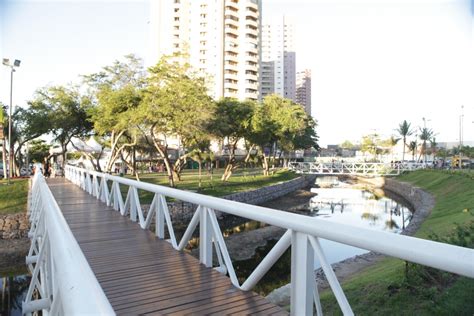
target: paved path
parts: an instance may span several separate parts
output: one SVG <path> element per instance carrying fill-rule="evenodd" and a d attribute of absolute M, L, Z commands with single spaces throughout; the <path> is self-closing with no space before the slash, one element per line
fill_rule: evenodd
<path fill-rule="evenodd" d="M 55 178 L 47 181 L 51 190 L 86 258 L 116 313 L 124 315 L 149 314 L 236 314 L 287 315 L 285 311 L 253 292 L 243 292 L 233 286 L 228 277 L 224 276 L 212 269 L 204 267 L 197 259 L 186 253 L 175 251 L 168 242 L 156 238 L 152 232 L 141 229 L 138 225 L 63 178 Z"/>

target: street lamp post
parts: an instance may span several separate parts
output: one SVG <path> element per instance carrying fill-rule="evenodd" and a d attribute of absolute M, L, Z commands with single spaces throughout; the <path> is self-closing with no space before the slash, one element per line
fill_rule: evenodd
<path fill-rule="evenodd" d="M 12 100 L 13 90 L 13 73 L 15 72 L 15 68 L 19 67 L 21 62 L 20 60 L 15 59 L 13 63 L 12 64 L 8 58 L 3 58 L 2 64 L 10 68 L 11 72 L 10 81 L 10 96 L 9 119 L 9 129 L 8 127 L 9 132 L 8 136 L 9 150 L 9 171 L 8 182 L 9 184 L 13 174 L 12 172 L 13 170 L 13 146 L 11 142 L 12 126 L 12 112 L 13 104 Z"/>

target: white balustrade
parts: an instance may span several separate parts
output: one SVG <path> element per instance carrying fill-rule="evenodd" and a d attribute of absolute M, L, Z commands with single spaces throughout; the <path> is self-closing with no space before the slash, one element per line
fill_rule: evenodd
<path fill-rule="evenodd" d="M 90 315 L 94 314 L 109 315 L 115 314 L 64 218 L 60 209 L 38 167 L 32 180 L 31 197 L 29 207 L 29 217 L 31 228 L 28 235 L 31 240 L 31 246 L 26 261 L 32 277 L 25 300 L 22 304 L 23 314 L 29 315 L 41 310 L 43 315 Z"/>
<path fill-rule="evenodd" d="M 322 312 L 314 274 L 314 259 L 319 261 L 340 307 L 345 315 L 353 315 L 352 310 L 319 242 L 321 238 L 369 250 L 469 277 L 474 277 L 474 250 L 427 240 L 357 227 L 325 220 L 227 200 L 138 181 L 70 166 L 66 166 L 66 178 L 111 206 L 122 214 L 138 222 L 141 228 L 148 229 L 154 217 L 156 222 L 156 234 L 158 238 L 164 238 L 165 224 L 169 233 L 172 246 L 179 251 L 185 248 L 198 224 L 200 228 L 199 254 L 201 263 L 209 267 L 213 266 L 213 251 L 215 250 L 218 263 L 217 270 L 224 274 L 228 274 L 233 285 L 242 290 L 247 291 L 252 289 L 290 246 L 292 247 L 291 270 L 291 313 L 295 315 L 312 314 L 314 303 L 319 316 Z M 238 280 L 214 211 L 227 213 L 287 229 L 285 233 L 241 286 Z M 178 243 L 175 236 L 166 200 L 167 197 L 195 204 L 197 208 L 182 238 Z M 152 192 L 154 196 L 146 217 L 141 207 L 137 190 Z M 372 166 L 365 164 L 347 164 L 338 170 L 364 170 L 368 173 L 380 170 L 377 166 Z M 300 165 L 301 170 L 322 170 L 329 167 L 322 165 L 307 165 Z M 127 199 L 123 202 L 121 187 L 128 187 Z"/>
<path fill-rule="evenodd" d="M 371 163 L 361 162 L 357 163 L 349 162 L 289 162 L 288 166 L 290 170 L 292 170 L 299 174 L 344 175 L 376 176 L 392 176 L 399 175 L 404 172 L 427 168 L 426 163 Z"/>

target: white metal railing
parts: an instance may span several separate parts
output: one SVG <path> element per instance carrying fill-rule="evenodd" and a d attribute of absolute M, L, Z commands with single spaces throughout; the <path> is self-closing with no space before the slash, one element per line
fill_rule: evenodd
<path fill-rule="evenodd" d="M 213 252 L 215 248 L 218 265 L 217 270 L 229 276 L 233 285 L 244 291 L 251 290 L 287 249 L 292 246 L 291 269 L 291 314 L 296 315 L 311 315 L 314 302 L 320 316 L 322 313 L 314 273 L 315 256 L 319 261 L 343 313 L 349 315 L 353 314 L 350 306 L 320 244 L 320 238 L 326 239 L 369 250 L 466 276 L 474 277 L 474 250 L 407 236 L 361 228 L 320 219 L 237 202 L 128 179 L 70 166 L 66 166 L 66 178 L 115 209 L 125 216 L 129 215 L 132 221 L 137 221 L 142 229 L 148 229 L 154 217 L 156 224 L 156 236 L 164 239 L 165 223 L 168 230 L 172 246 L 177 250 L 183 250 L 192 236 L 193 232 L 199 223 L 199 252 L 200 262 L 209 267 L 213 266 Z M 219 211 L 288 229 L 285 233 L 241 286 L 238 280 L 214 211 Z M 176 239 L 165 197 L 169 197 L 196 204 L 197 208 L 179 244 Z M 144 212 L 141 207 L 137 190 L 144 190 L 155 194 L 148 211 Z M 128 192 L 124 202 L 120 186 L 128 187 Z"/>
<path fill-rule="evenodd" d="M 327 174 L 332 175 L 351 175 L 374 176 L 384 175 L 389 176 L 399 175 L 404 172 L 427 168 L 427 164 L 423 163 L 372 163 L 360 162 L 356 163 L 352 162 L 290 162 L 288 165 L 289 169 L 302 174 L 319 174 L 323 175 Z"/>
<path fill-rule="evenodd" d="M 28 315 L 41 310 L 43 315 L 91 315 L 95 314 L 108 315 L 115 314 L 64 218 L 59 207 L 52 194 L 38 167 L 32 180 L 31 195 L 29 207 L 29 216 L 31 227 L 28 235 L 31 240 L 31 247 L 25 260 L 32 275 L 31 282 L 25 300 L 22 304 L 22 313 Z"/>

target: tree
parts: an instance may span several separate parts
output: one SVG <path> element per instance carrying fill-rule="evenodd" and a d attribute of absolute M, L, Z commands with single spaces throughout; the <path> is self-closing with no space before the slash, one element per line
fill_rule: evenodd
<path fill-rule="evenodd" d="M 420 135 L 419 137 L 421 141 L 422 139 L 422 145 L 420 155 L 420 159 L 423 154 L 424 156 L 424 161 L 426 164 L 426 146 L 427 142 L 431 140 L 434 134 L 432 130 L 424 127 L 425 128 L 420 128 Z"/>
<path fill-rule="evenodd" d="M 217 102 L 215 115 L 210 125 L 210 130 L 212 134 L 220 140 L 223 145 L 227 141 L 228 157 L 225 169 L 221 179 L 223 181 L 227 181 L 231 176 L 233 172 L 238 166 L 235 154 L 237 147 L 239 141 L 250 136 L 251 131 L 250 130 L 252 117 L 256 106 L 254 102 L 250 101 L 241 101 L 231 98 L 223 98 Z"/>
<path fill-rule="evenodd" d="M 17 144 L 16 149 L 14 149 L 14 159 L 13 161 L 15 174 L 19 174 L 22 162 L 22 147 L 28 142 L 50 132 L 52 128 L 50 114 L 52 113 L 45 111 L 43 107 L 39 107 L 33 102 L 29 102 L 30 107 L 26 109 L 18 107 L 13 114 L 12 139 L 12 144 Z"/>
<path fill-rule="evenodd" d="M 356 146 L 353 143 L 348 140 L 345 140 L 340 146 L 341 148 L 346 149 L 352 149 Z"/>
<path fill-rule="evenodd" d="M 314 120 L 306 114 L 301 106 L 288 99 L 283 98 L 277 95 L 270 95 L 265 98 L 262 104 L 258 106 L 252 118 L 251 134 L 247 138 L 259 147 L 262 155 L 262 163 L 265 176 L 269 174 L 269 165 L 268 161 L 269 157 L 264 148 L 270 146 L 275 148 L 278 144 L 280 148 L 280 154 L 284 151 L 291 151 L 299 149 L 318 148 L 317 141 L 317 136 L 314 129 L 316 124 Z M 276 150 L 274 149 L 273 153 L 275 157 Z"/>
<path fill-rule="evenodd" d="M 416 141 L 411 141 L 409 145 L 409 150 L 411 151 L 412 155 L 412 160 L 415 160 L 415 157 L 418 145 L 417 146 L 417 141 L 415 140 Z"/>
<path fill-rule="evenodd" d="M 91 120 L 93 123 L 95 133 L 103 138 L 105 145 L 111 149 L 110 157 L 106 165 L 106 171 L 110 173 L 116 160 L 121 156 L 123 151 L 136 145 L 138 131 L 136 128 L 137 123 L 134 117 L 134 112 L 138 107 L 142 101 L 142 90 L 145 84 L 145 73 L 142 64 L 142 60 L 132 55 L 126 55 L 124 61 L 116 60 L 112 65 L 103 67 L 101 72 L 84 76 L 84 81 L 88 88 L 92 100 L 95 106 L 90 109 Z"/>
<path fill-rule="evenodd" d="M 367 152 L 373 155 L 373 160 L 376 161 L 376 156 L 381 153 L 381 148 L 380 150 L 379 145 L 381 141 L 378 134 L 374 133 L 375 134 L 371 134 L 363 136 L 361 144 L 361 151 L 363 152 Z"/>
<path fill-rule="evenodd" d="M 29 143 L 28 150 L 29 161 L 34 162 L 39 162 L 41 163 L 45 161 L 45 160 L 49 155 L 49 151 L 51 146 L 47 144 L 44 140 L 34 140 Z"/>
<path fill-rule="evenodd" d="M 207 93 L 207 89 L 204 78 L 198 76 L 191 68 L 189 64 L 180 64 L 177 59 L 173 59 L 169 56 L 165 56 L 154 66 L 148 69 L 147 85 L 144 91 L 144 98 L 134 116 L 142 127 L 146 127 L 156 149 L 163 159 L 168 174 L 170 186 L 174 186 L 176 178 L 179 178 L 179 173 L 185 160 L 191 153 L 184 150 L 179 156 L 175 165 L 170 159 L 168 137 L 176 137 L 185 148 L 206 132 L 209 123 L 214 114 L 215 108 L 214 103 Z"/>
<path fill-rule="evenodd" d="M 34 113 L 44 117 L 55 142 L 59 143 L 61 148 L 62 162 L 62 167 L 64 170 L 66 159 L 67 147 L 73 137 L 83 137 L 91 131 L 92 127 L 88 114 L 88 109 L 90 106 L 90 99 L 81 95 L 76 87 L 54 86 L 44 88 L 40 89 L 36 92 L 35 99 L 29 103 Z"/>
<path fill-rule="evenodd" d="M 414 133 L 413 132 L 410 127 L 411 124 L 404 120 L 401 124 L 400 122 L 398 129 L 396 130 L 403 140 L 403 148 L 402 161 L 406 160 L 405 159 L 405 149 L 407 145 L 406 141 L 407 137 L 412 135 Z"/>

